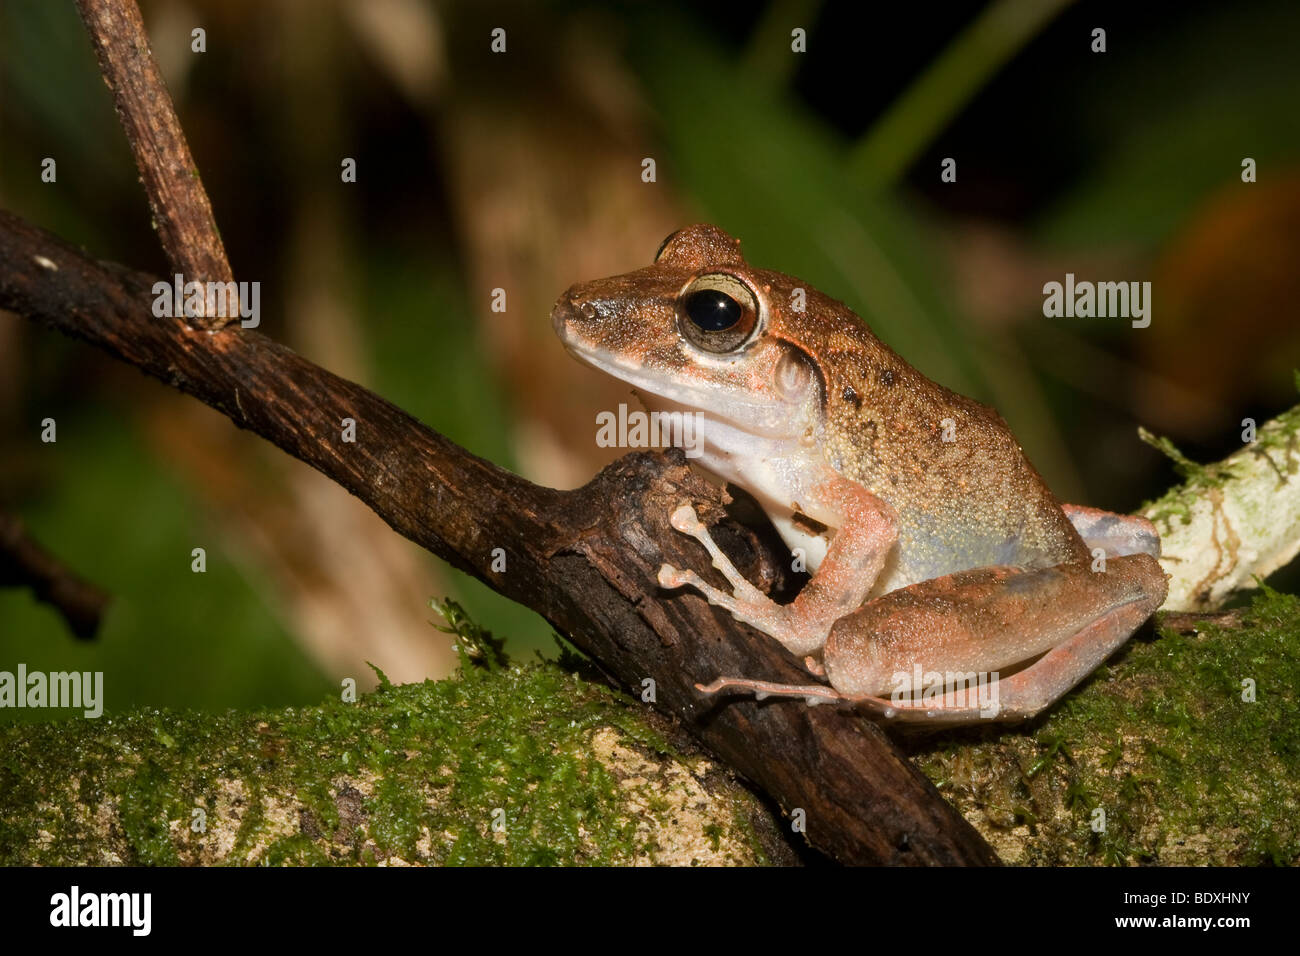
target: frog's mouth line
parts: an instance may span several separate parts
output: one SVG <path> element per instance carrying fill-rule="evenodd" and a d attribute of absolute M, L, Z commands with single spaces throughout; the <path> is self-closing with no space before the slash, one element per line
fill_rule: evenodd
<path fill-rule="evenodd" d="M 589 351 L 565 337 L 560 338 L 566 349 L 576 359 L 627 384 L 646 410 L 653 412 L 680 412 L 686 414 L 700 413 L 727 428 L 766 440 L 794 440 L 798 434 L 790 426 L 797 418 L 794 408 L 766 403 L 738 401 L 729 397 L 719 401 L 718 393 L 700 396 L 698 391 L 688 386 L 672 387 L 673 383 L 652 382 L 643 369 L 626 365 Z M 737 410 L 739 415 L 726 414 L 727 405 Z"/>

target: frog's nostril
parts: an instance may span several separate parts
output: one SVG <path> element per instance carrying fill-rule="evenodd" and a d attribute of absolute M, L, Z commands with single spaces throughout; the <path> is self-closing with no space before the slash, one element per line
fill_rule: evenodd
<path fill-rule="evenodd" d="M 563 294 L 557 302 L 551 316 L 554 330 L 560 337 L 567 340 L 578 334 L 591 322 L 599 317 L 599 309 L 591 300 L 575 296 L 571 291 Z"/>
<path fill-rule="evenodd" d="M 551 319 L 554 332 L 563 339 L 567 330 L 569 318 L 572 314 L 573 309 L 572 302 L 565 296 L 560 299 L 552 310 Z"/>

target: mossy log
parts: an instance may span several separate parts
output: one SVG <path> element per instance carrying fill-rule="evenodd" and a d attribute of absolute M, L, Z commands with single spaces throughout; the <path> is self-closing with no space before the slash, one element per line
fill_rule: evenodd
<path fill-rule="evenodd" d="M 12 725 L 0 731 L 0 863 L 7 865 L 501 865 L 754 864 L 794 860 L 771 815 L 753 794 L 650 709 L 550 663 L 474 669 L 450 680 L 395 686 L 384 681 L 376 692 L 313 707 L 272 712 L 215 714 L 144 711 L 98 720 Z"/>
<path fill-rule="evenodd" d="M 96 721 L 8 726 L 0 731 L 0 860 L 6 864 L 751 864 L 796 862 L 802 839 L 723 768 L 710 761 L 647 705 L 582 678 L 557 662 L 516 667 L 489 663 L 444 682 L 382 687 L 356 700 L 270 713 L 216 715 L 146 711 Z M 1300 861 L 1300 709 L 1300 599 L 1265 590 L 1248 608 L 1215 616 L 1165 615 L 1042 719 L 1019 729 L 993 727 L 910 739 L 906 746 L 927 774 L 1009 864 L 1294 864 Z M 801 707 L 801 702 L 772 701 L 764 706 Z"/>

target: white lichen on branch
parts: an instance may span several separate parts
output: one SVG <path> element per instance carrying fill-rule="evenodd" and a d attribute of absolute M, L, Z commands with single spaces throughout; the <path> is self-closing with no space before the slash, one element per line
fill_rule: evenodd
<path fill-rule="evenodd" d="M 1219 463 L 1199 466 L 1182 455 L 1169 440 L 1140 430 L 1143 439 L 1169 456 L 1187 480 L 1138 512 L 1154 522 L 1162 538 L 1161 564 L 1170 577 L 1169 595 L 1162 609 L 1181 611 L 1209 610 L 1221 606 L 1234 592 L 1248 588 L 1291 561 L 1300 550 L 1300 405 L 1259 426 L 1254 440 Z"/>

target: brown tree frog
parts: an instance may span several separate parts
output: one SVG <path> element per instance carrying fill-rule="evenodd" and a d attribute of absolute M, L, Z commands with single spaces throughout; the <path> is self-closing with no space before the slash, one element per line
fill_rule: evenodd
<path fill-rule="evenodd" d="M 573 356 L 630 384 L 650 410 L 700 412 L 700 466 L 754 495 L 787 545 L 805 557 L 812 576 L 791 604 L 777 604 L 740 575 L 686 501 L 670 515 L 674 528 L 697 539 L 733 588 L 722 592 L 691 571 L 662 566 L 658 582 L 667 589 L 688 586 L 781 643 L 824 683 L 783 685 L 726 676 L 701 689 L 853 703 L 883 717 L 936 724 L 1028 718 L 1048 706 L 1097 667 L 1164 601 L 1168 583 L 1158 563 L 1159 537 L 1148 521 L 1058 502 L 997 412 L 925 378 L 873 335 L 847 307 L 790 276 L 749 266 L 736 240 L 714 226 L 696 225 L 669 236 L 649 268 L 571 287 L 552 312 L 554 329 Z"/>

